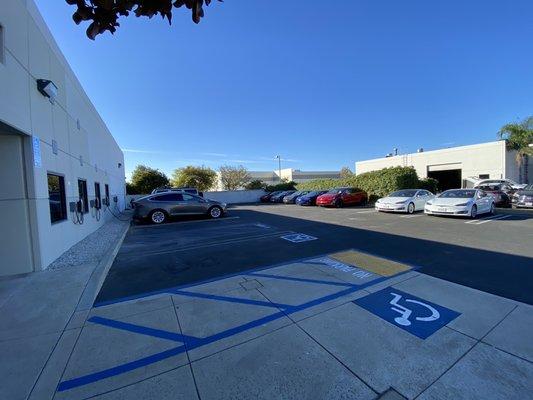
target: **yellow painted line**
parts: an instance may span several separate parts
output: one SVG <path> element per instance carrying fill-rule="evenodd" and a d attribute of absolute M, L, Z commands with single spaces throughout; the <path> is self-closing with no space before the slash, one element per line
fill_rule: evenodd
<path fill-rule="evenodd" d="M 355 251 L 347 251 L 331 254 L 329 257 L 344 263 L 358 267 L 382 276 L 392 276 L 405 271 L 412 270 L 410 266 L 397 262 Z"/>

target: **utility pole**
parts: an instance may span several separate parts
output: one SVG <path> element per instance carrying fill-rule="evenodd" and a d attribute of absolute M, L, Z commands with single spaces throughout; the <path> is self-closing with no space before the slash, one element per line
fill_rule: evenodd
<path fill-rule="evenodd" d="M 282 156 L 278 155 L 276 157 L 278 160 L 278 164 L 279 176 L 280 182 L 282 178 L 281 175 L 281 157 Z"/>

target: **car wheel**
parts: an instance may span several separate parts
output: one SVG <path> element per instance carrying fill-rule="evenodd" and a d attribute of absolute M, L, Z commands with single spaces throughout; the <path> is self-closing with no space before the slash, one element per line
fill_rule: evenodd
<path fill-rule="evenodd" d="M 223 212 L 221 208 L 217 206 L 213 206 L 215 207 L 210 208 L 208 214 L 209 212 L 209 216 L 214 219 L 220 218 L 222 216 Z"/>
<path fill-rule="evenodd" d="M 409 214 L 413 214 L 415 210 L 415 205 L 413 203 L 409 203 L 407 210 L 408 215 Z"/>
<path fill-rule="evenodd" d="M 477 206 L 475 205 L 473 205 L 471 211 L 470 217 L 473 219 L 475 219 L 477 216 Z"/>
<path fill-rule="evenodd" d="M 344 207 L 343 206 L 343 204 L 342 200 L 339 199 L 335 201 L 335 207 L 340 208 Z"/>
<path fill-rule="evenodd" d="M 153 223 L 158 224 L 162 224 L 167 218 L 167 216 L 165 212 L 161 210 L 155 210 L 150 213 L 150 221 Z"/>

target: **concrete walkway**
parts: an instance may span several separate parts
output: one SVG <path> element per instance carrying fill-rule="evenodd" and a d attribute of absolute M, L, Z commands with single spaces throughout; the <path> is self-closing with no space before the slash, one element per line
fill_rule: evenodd
<path fill-rule="evenodd" d="M 35 297 L 39 286 L 55 287 L 54 275 L 26 285 L 27 308 L 12 309 L 8 325 L 4 324 L 7 301 L 2 308 L 0 398 L 19 399 L 132 399 L 374 399 L 383 394 L 383 398 L 456 399 L 526 399 L 533 393 L 533 307 L 421 274 L 415 268 L 351 251 L 347 251 L 236 275 L 194 286 L 174 288 L 109 304 L 97 304 L 93 308 L 58 306 L 54 312 L 42 304 L 67 304 L 63 299 L 79 297 L 90 267 L 68 276 L 71 284 L 61 290 L 47 290 L 45 299 Z M 35 315 L 31 322 L 16 317 L 26 313 Z"/>

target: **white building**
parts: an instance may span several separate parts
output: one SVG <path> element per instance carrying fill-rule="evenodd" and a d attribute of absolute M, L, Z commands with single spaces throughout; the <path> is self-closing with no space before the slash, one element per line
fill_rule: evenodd
<path fill-rule="evenodd" d="M 377 170 L 388 167 L 401 166 L 414 166 L 420 178 L 432 177 L 438 180 L 442 190 L 450 188 L 464 187 L 468 185 L 468 178 L 491 179 L 508 178 L 520 183 L 526 183 L 524 175 L 525 165 L 520 166 L 516 160 L 516 152 L 506 150 L 505 140 L 429 151 L 426 152 L 422 150 L 416 153 L 406 154 L 356 162 L 355 167 L 356 174 Z M 529 163 L 529 171 L 533 173 L 531 157 Z"/>
<path fill-rule="evenodd" d="M 1 0 L 0 13 L 0 213 L 2 220 L 0 227 L 0 275 L 20 274 L 44 269 L 66 250 L 104 224 L 111 215 L 105 204 L 109 200 L 109 207 L 116 211 L 124 209 L 125 183 L 123 154 L 75 76 L 51 35 L 32 0 Z M 78 215 L 70 210 L 81 198 L 84 202 Z M 101 208 L 94 207 L 96 199 L 100 199 Z M 81 225 L 81 213 L 85 216 Z M 40 92 L 37 82 L 41 82 Z"/>
<path fill-rule="evenodd" d="M 336 179 L 340 177 L 340 171 L 302 171 L 297 169 L 288 168 L 274 171 L 248 171 L 251 181 L 256 180 L 260 180 L 268 185 L 272 185 L 279 184 L 282 180 L 291 181 L 298 183 L 306 182 L 311 180 L 320 179 Z M 223 190 L 223 188 L 220 179 L 220 173 L 217 172 L 218 177 L 217 190 Z"/>

